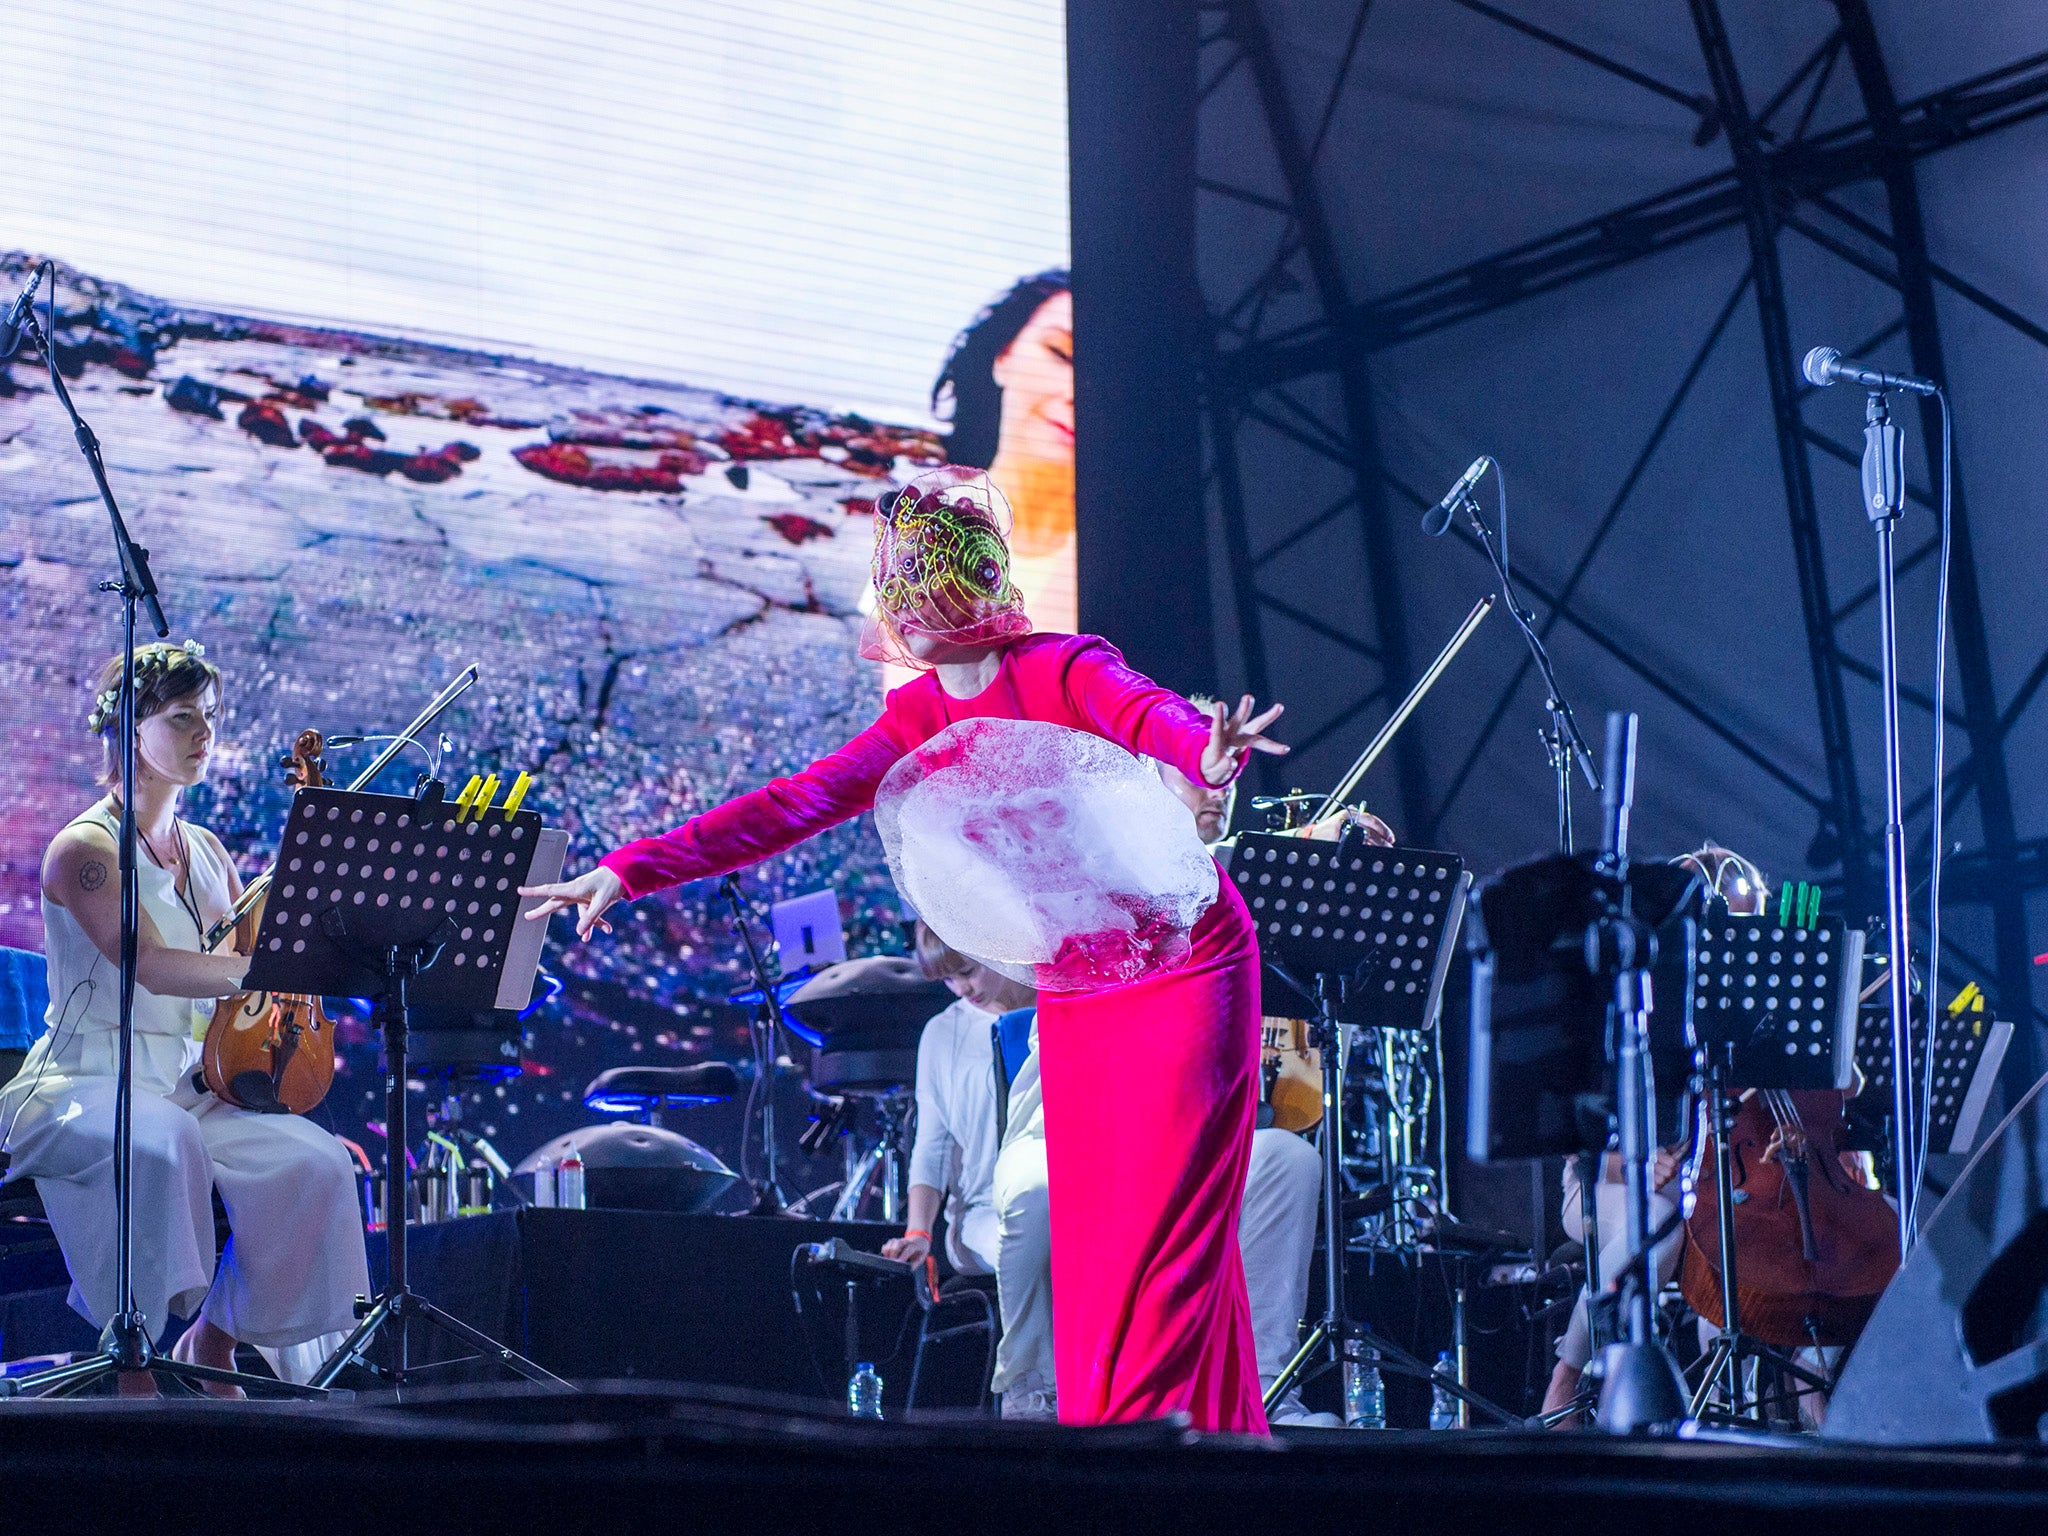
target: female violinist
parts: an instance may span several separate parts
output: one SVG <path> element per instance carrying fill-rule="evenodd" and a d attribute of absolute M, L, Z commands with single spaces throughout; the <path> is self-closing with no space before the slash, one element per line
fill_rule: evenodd
<path fill-rule="evenodd" d="M 208 1002 L 235 993 L 249 963 L 242 955 L 201 953 L 205 932 L 235 902 L 241 882 L 215 834 L 177 815 L 182 792 L 202 782 L 213 759 L 222 702 L 222 674 L 191 641 L 141 646 L 136 653 L 136 801 L 141 909 L 133 1046 L 134 1294 L 154 1339 L 174 1316 L 193 1319 L 172 1351 L 180 1359 L 229 1369 L 238 1340 L 273 1351 L 281 1373 L 303 1380 L 320 1358 L 315 1342 L 353 1327 L 353 1298 L 369 1288 L 352 1162 L 335 1136 L 298 1116 L 256 1114 L 229 1106 L 192 1085 Z M 98 1326 L 118 1309 L 113 1145 L 120 986 L 118 655 L 104 665 L 88 726 L 102 741 L 104 795 L 52 839 L 40 872 L 50 994 L 46 1031 L 0 1096 L 0 1130 L 14 1176 L 34 1177 L 72 1277 L 71 1305 Z M 212 1193 L 219 1188 L 233 1235 L 216 1264 Z M 146 1372 L 121 1382 L 123 1392 L 154 1391 Z"/>

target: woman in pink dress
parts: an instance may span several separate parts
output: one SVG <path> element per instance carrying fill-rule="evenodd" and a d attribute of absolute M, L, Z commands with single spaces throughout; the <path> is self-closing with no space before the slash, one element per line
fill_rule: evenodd
<path fill-rule="evenodd" d="M 1061 1419 L 1078 1423 L 1128 1421 L 1185 1411 L 1202 1430 L 1265 1431 L 1237 1230 L 1258 1091 L 1259 961 L 1250 917 L 1227 879 L 1190 934 L 1191 952 L 1179 966 L 1123 985 L 1042 995 L 1038 1020 L 1052 1225 L 1054 1331 Z M 972 719 L 1034 721 L 1094 734 L 1216 786 L 1233 780 L 1250 751 L 1285 752 L 1262 734 L 1281 707 L 1254 716 L 1252 698 L 1211 717 L 1128 667 L 1113 646 L 1096 637 L 1032 633 L 1009 575 L 1007 506 L 983 473 L 951 467 L 924 475 L 878 510 L 874 567 L 878 606 L 863 638 L 864 655 L 914 662 L 924 674 L 888 695 L 881 718 L 836 753 L 659 835 L 624 845 L 579 879 L 532 889 L 545 899 L 530 916 L 575 908 L 579 938 L 601 927 L 610 904 L 752 864 L 869 809 L 888 770 L 949 726 Z"/>

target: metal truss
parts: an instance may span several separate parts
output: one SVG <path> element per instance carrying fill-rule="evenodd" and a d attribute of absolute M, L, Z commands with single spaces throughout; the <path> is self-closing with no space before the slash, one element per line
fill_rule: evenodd
<path fill-rule="evenodd" d="M 1388 479 L 1378 449 L 1369 378 L 1362 355 L 1348 350 L 1332 359 L 1336 406 L 1329 419 L 1281 387 L 1266 392 L 1266 400 L 1210 398 L 1213 426 L 1228 418 L 1231 427 L 1211 433 L 1212 482 L 1223 504 L 1225 543 L 1233 569 L 1242 574 L 1235 591 L 1237 619 L 1247 655 L 1247 685 L 1264 698 L 1273 692 L 1267 624 L 1273 618 L 1336 652 L 1324 666 L 1365 689 L 1353 701 L 1295 738 L 1304 750 L 1343 730 L 1411 676 L 1406 625 L 1389 518 Z M 1228 0 L 1211 9 L 1202 51 L 1224 75 L 1242 66 L 1260 105 L 1273 164 L 1285 202 L 1263 199 L 1269 211 L 1285 210 L 1275 279 L 1299 257 L 1316 305 L 1326 315 L 1350 310 L 1339 252 L 1319 194 L 1315 168 L 1334 108 L 1358 48 L 1372 0 L 1360 0 L 1324 111 L 1311 133 L 1299 122 L 1257 0 Z M 1342 467 L 1345 486 L 1338 499 L 1290 527 L 1266 530 L 1267 546 L 1255 553 L 1234 437 L 1250 419 Z M 1320 536 L 1339 517 L 1355 521 L 1374 634 L 1355 637 L 1276 592 L 1264 576 L 1281 557 Z M 1430 804 L 1419 743 L 1407 736 L 1394 744 L 1395 769 L 1403 816 L 1419 821 Z M 1219 43 L 1231 51 L 1226 62 L 1213 62 Z M 1260 765 L 1270 789 L 1275 771 Z"/>
<path fill-rule="evenodd" d="M 1209 487 L 1234 585 L 1234 614 L 1247 684 L 1263 695 L 1313 669 L 1334 712 L 1293 733 L 1300 751 L 1389 706 L 1412 677 L 1388 529 L 1390 499 L 1420 508 L 1427 499 L 1388 474 L 1375 433 L 1367 379 L 1373 353 L 1739 227 L 1751 257 L 1571 572 L 1552 589 L 1528 582 L 1545 630 L 1569 626 L 1812 811 L 1817 829 L 1808 862 L 1840 871 L 1840 893 L 1853 917 L 1882 910 L 1879 844 L 1859 783 L 1847 679 L 1875 679 L 1877 669 L 1843 642 L 1843 625 L 1873 600 L 1874 583 L 1845 596 L 1830 592 L 1811 455 L 1858 463 L 1861 452 L 1807 423 L 1779 247 L 1794 238 L 1895 291 L 1899 315 L 1857 346 L 1858 356 L 1903 338 L 1915 374 L 1946 378 L 1934 297 L 1943 290 L 2045 347 L 2048 329 L 1929 258 L 1913 168 L 1921 159 L 2048 112 L 2048 52 L 1903 103 L 1894 97 L 1866 0 L 1834 0 L 1836 23 L 1760 106 L 1752 107 L 1717 0 L 1688 0 L 1712 94 L 1684 91 L 1486 0 L 1445 0 L 1670 101 L 1696 117 L 1695 143 L 1727 138 L 1729 167 L 1377 297 L 1351 297 L 1318 180 L 1331 125 L 1367 36 L 1371 0 L 1359 0 L 1325 81 L 1291 90 L 1259 0 L 1214 0 L 1204 8 L 1201 96 L 1238 91 L 1231 175 L 1203 178 L 1204 196 L 1229 203 L 1242 283 L 1209 299 L 1210 361 L 1205 386 Z M 1581 581 L 1732 319 L 1748 299 L 1759 319 L 1827 781 L 1807 785 L 1574 605 Z M 1995 982 L 1996 1000 L 2009 1017 L 2033 1008 L 2025 892 L 2048 884 L 2048 843 L 2018 840 L 2003 743 L 2048 676 L 2048 654 L 2002 700 L 1995 685 L 1967 503 L 1958 472 L 1954 498 L 1953 630 L 1960 706 L 1949 713 L 1969 744 L 1944 786 L 1950 808 L 1974 796 L 1984 843 L 1951 862 L 1947 900 L 1989 908 L 1993 955 L 1956 954 Z M 1428 837 L 1457 799 L 1527 673 L 1526 665 L 1499 698 L 1460 767 L 1433 797 L 1416 747 L 1399 764 L 1403 824 Z M 1256 454 L 1268 479 L 1276 442 L 1296 465 L 1336 471 L 1342 489 L 1319 504 L 1277 506 L 1246 494 L 1244 464 Z M 1335 542 L 1366 564 L 1340 601 L 1302 600 L 1302 554 Z M 1864 111 L 1855 123 L 1809 132 L 1830 82 L 1852 80 Z M 1874 182 L 1885 195 L 1884 223 L 1852 211 L 1836 194 Z M 1904 553 L 1902 571 L 1934 558 L 1933 540 Z M 1932 459 L 1940 425 L 1930 401 L 1922 424 Z M 1245 102 L 1255 102 L 1261 143 L 1246 143 Z M 1355 633 L 1363 584 L 1370 634 Z M 1935 506 L 1932 487 L 1912 487 L 1915 502 Z M 1931 794 L 1909 808 L 1909 820 L 1924 818 Z M 1262 259 L 1241 255 L 1257 239 Z"/>

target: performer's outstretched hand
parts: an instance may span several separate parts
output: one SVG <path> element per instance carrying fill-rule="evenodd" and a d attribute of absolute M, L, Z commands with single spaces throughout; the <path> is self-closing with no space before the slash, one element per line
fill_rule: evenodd
<path fill-rule="evenodd" d="M 557 911 L 575 908 L 578 939 L 586 939 L 595 928 L 610 932 L 612 926 L 600 916 L 607 908 L 625 896 L 624 884 L 613 871 L 600 865 L 574 880 L 518 889 L 521 896 L 539 896 L 546 899 L 525 915 L 529 920 L 544 920 Z"/>
<path fill-rule="evenodd" d="M 1255 702 L 1252 695 L 1245 694 L 1234 712 L 1229 712 L 1221 702 L 1214 703 L 1210 742 L 1204 750 L 1201 765 L 1204 778 L 1212 787 L 1221 787 L 1233 778 L 1247 753 L 1254 750 L 1273 755 L 1285 755 L 1290 749 L 1285 745 L 1268 739 L 1261 733 L 1283 713 L 1284 706 L 1277 703 L 1263 713 L 1253 716 Z"/>

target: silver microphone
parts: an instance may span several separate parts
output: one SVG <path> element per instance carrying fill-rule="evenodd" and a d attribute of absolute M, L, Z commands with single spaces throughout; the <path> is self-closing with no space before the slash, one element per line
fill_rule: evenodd
<path fill-rule="evenodd" d="M 1802 364 L 1802 373 L 1814 387 L 1828 387 L 1839 381 L 1849 381 L 1874 390 L 1891 390 L 1928 395 L 1939 394 L 1939 386 L 1930 381 L 1913 377 L 1889 374 L 1844 361 L 1838 349 L 1818 345 L 1807 353 Z"/>
<path fill-rule="evenodd" d="M 1424 533 L 1430 536 L 1441 536 L 1447 529 L 1458 506 L 1467 496 L 1494 461 L 1488 455 L 1480 455 L 1468 468 L 1441 501 L 1424 514 L 1421 526 Z"/>

